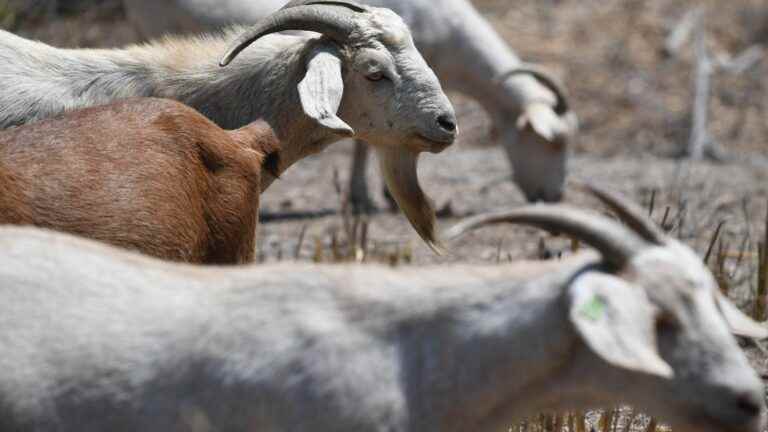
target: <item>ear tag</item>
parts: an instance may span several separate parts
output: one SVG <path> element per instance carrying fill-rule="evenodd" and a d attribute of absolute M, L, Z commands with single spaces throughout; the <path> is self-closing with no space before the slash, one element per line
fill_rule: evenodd
<path fill-rule="evenodd" d="M 582 305 L 578 313 L 585 318 L 591 321 L 596 322 L 602 319 L 605 313 L 607 305 L 604 299 L 600 295 L 595 294 L 590 300 Z"/>

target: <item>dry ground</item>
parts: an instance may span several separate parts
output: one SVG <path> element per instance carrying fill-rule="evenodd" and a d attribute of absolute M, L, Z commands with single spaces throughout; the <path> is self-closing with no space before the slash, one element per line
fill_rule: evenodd
<path fill-rule="evenodd" d="M 661 51 L 668 31 L 687 10 L 699 5 L 708 7 L 709 46 L 718 53 L 737 54 L 753 44 L 768 45 L 768 4 L 763 0 L 516 0 L 480 0 L 475 2 L 525 60 L 540 62 L 556 71 L 567 83 L 583 127 L 570 165 L 573 179 L 607 184 L 647 206 L 652 191 L 657 190 L 656 219 L 670 206 L 670 222 L 684 221 L 673 233 L 703 252 L 715 226 L 725 220 L 724 249 L 731 252 L 728 264 L 733 266 L 744 241 L 748 250 L 733 281 L 735 298 L 744 305 L 753 297 L 757 239 L 764 238 L 768 196 L 768 58 L 741 75 L 720 74 L 715 80 L 711 111 L 711 135 L 736 158 L 730 163 L 689 162 L 675 158 L 688 140 L 692 89 L 692 49 L 688 45 L 677 58 L 666 58 Z M 455 99 L 464 132 L 460 142 L 445 154 L 424 156 L 420 172 L 424 186 L 440 206 L 449 202 L 456 216 L 523 204 L 522 196 L 510 182 L 493 183 L 510 172 L 500 149 L 488 146 L 486 118 L 475 103 L 459 97 Z M 343 185 L 348 174 L 350 144 L 339 144 L 293 168 L 264 195 L 265 214 L 298 213 L 326 209 L 335 214 L 317 218 L 264 223 L 262 248 L 265 259 L 292 256 L 302 230 L 307 226 L 300 259 L 316 259 L 316 245 L 330 246 L 330 234 L 344 225 L 336 212 L 340 206 L 332 174 L 337 171 Z M 541 234 L 533 230 L 506 226 L 490 227 L 450 245 L 451 254 L 439 258 L 419 243 L 402 216 L 382 214 L 370 218 L 370 249 L 405 255 L 415 264 L 517 259 L 538 256 Z M 135 35 L 116 12 L 91 11 L 82 16 L 64 18 L 44 25 L 22 25 L 20 33 L 58 45 L 107 46 L 135 41 Z M 579 205 L 593 205 L 590 199 L 571 188 L 566 200 Z M 759 371 L 768 374 L 768 360 L 755 352 L 750 352 Z M 568 251 L 566 241 L 547 239 L 547 249 Z M 441 228 L 449 227 L 458 218 L 441 218 Z M 378 175 L 370 173 L 378 192 Z"/>

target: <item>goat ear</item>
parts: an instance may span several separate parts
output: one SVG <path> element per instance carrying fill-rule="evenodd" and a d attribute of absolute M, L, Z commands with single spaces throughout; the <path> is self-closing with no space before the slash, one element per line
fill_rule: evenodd
<path fill-rule="evenodd" d="M 656 347 L 655 330 L 656 313 L 643 291 L 614 276 L 593 272 L 588 272 L 577 277 L 573 282 L 570 289 L 570 310 L 569 317 L 577 332 L 592 351 L 606 362 L 617 367 L 668 378 L 674 375 L 672 368 L 661 358 Z"/>
<path fill-rule="evenodd" d="M 322 126 L 332 130 L 336 134 L 347 137 L 354 135 L 354 130 L 336 115 L 341 102 L 344 90 L 341 60 L 335 55 L 327 51 L 317 50 L 310 57 L 307 63 L 307 71 L 303 80 L 298 84 L 298 88 L 301 102 L 305 114 L 318 122 Z"/>
<path fill-rule="evenodd" d="M 532 103 L 526 107 L 524 111 L 519 117 L 516 124 L 518 131 L 523 132 L 529 125 L 535 134 L 543 138 L 550 144 L 559 148 L 567 147 L 578 129 L 578 121 L 575 115 L 571 111 L 561 116 L 557 115 L 548 104 L 540 103 Z"/>
<path fill-rule="evenodd" d="M 764 339 L 768 338 L 768 329 L 747 316 L 728 300 L 725 295 L 718 291 L 715 294 L 717 304 L 727 323 L 733 334 L 738 336 L 755 339 Z"/>

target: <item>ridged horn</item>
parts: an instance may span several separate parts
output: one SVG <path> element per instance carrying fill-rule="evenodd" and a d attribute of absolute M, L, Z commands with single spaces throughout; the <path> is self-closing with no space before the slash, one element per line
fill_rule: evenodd
<path fill-rule="evenodd" d="M 307 5 L 290 4 L 266 18 L 238 38 L 223 57 L 220 62 L 220 66 L 225 67 L 241 52 L 251 44 L 260 38 L 273 33 L 290 30 L 300 30 L 317 32 L 327 36 L 340 43 L 346 42 L 350 34 L 356 29 L 351 17 L 356 13 L 347 2 L 312 2 L 304 1 Z"/>
<path fill-rule="evenodd" d="M 643 211 L 633 203 L 618 194 L 607 189 L 596 185 L 587 183 L 583 185 L 585 189 L 613 211 L 623 222 L 644 239 L 654 244 L 659 245 L 664 244 L 666 235 L 663 232 L 653 221 L 646 217 Z"/>
<path fill-rule="evenodd" d="M 501 83 L 513 76 L 518 75 L 530 75 L 540 82 L 555 94 L 556 98 L 556 103 L 554 108 L 554 112 L 561 116 L 569 112 L 571 109 L 569 105 L 567 92 L 564 85 L 549 72 L 539 66 L 530 64 L 523 64 L 518 67 L 509 70 L 498 75 L 494 80 L 497 83 Z"/>
<path fill-rule="evenodd" d="M 481 227 L 502 223 L 525 224 L 552 231 L 565 233 L 594 247 L 601 253 L 606 261 L 617 268 L 623 268 L 634 255 L 649 246 L 641 237 L 615 221 L 564 205 L 552 205 L 540 204 L 506 211 L 502 211 L 471 217 L 457 224 L 445 233 L 445 239 L 455 239 Z"/>
<path fill-rule="evenodd" d="M 350 9 L 355 12 L 359 13 L 369 11 L 370 8 L 361 4 L 352 1 L 332 0 L 293 0 L 288 3 L 281 9 L 285 9 L 299 6 L 316 5 L 326 5 L 346 7 Z"/>

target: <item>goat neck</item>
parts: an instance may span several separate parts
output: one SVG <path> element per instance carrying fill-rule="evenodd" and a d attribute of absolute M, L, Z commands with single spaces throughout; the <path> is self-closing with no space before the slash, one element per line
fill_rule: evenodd
<path fill-rule="evenodd" d="M 219 58 L 231 39 L 235 38 L 239 31 L 234 30 L 217 44 L 210 44 L 208 40 L 182 39 L 145 48 L 134 48 L 130 50 L 137 59 L 149 55 L 165 60 L 162 71 L 155 74 L 156 88 L 160 95 L 175 98 L 195 108 L 221 126 L 228 129 L 240 128 L 258 118 L 271 125 L 281 144 L 278 154 L 280 162 L 271 170 L 267 165 L 262 171 L 262 191 L 266 190 L 276 178 L 299 160 L 321 151 L 340 138 L 326 128 L 322 128 L 304 114 L 295 85 L 300 82 L 305 72 L 302 60 L 315 45 L 307 42 L 307 37 L 275 35 L 263 37 L 264 43 L 257 42 L 239 56 L 238 60 L 223 69 L 218 64 Z M 170 51 L 195 52 L 196 56 L 174 56 Z M 217 102 L 222 101 L 243 101 L 237 105 Z M 198 45 L 206 49 L 195 50 Z"/>

